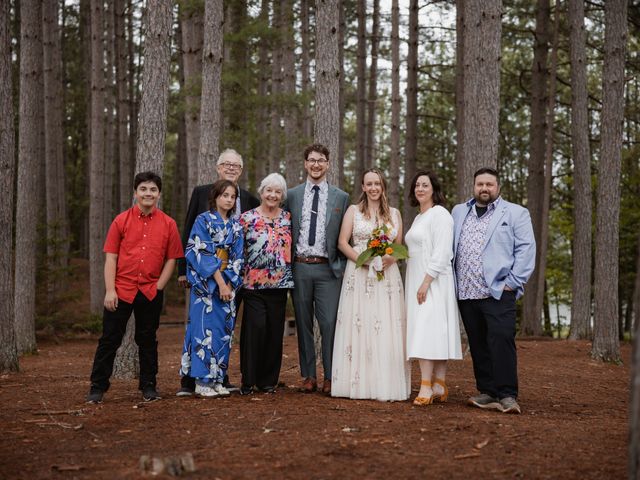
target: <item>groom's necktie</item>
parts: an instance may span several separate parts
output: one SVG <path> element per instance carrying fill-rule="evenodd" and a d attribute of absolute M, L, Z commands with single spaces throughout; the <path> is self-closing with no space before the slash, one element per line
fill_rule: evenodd
<path fill-rule="evenodd" d="M 315 184 L 312 188 L 314 194 L 312 202 L 310 222 L 309 235 L 308 242 L 309 246 L 313 246 L 315 244 L 316 230 L 318 210 L 319 198 L 319 186 Z"/>

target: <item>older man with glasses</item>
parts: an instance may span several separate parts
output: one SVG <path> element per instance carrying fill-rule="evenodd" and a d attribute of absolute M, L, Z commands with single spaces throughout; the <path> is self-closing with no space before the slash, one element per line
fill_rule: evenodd
<path fill-rule="evenodd" d="M 233 149 L 226 149 L 219 156 L 216 166 L 218 179 L 230 180 L 236 187 L 238 192 L 235 209 L 233 216 L 239 218 L 240 214 L 259 206 L 259 200 L 249 192 L 239 187 L 238 182 L 243 170 L 243 161 L 241 155 Z M 185 221 L 185 225 L 182 235 L 183 246 L 186 247 L 196 217 L 209 209 L 209 192 L 213 184 L 207 184 L 195 187 L 191 196 Z M 184 375 L 181 380 L 181 387 L 176 396 L 193 396 L 195 389 L 195 379 Z M 190 287 L 186 277 L 186 264 L 183 258 L 178 264 L 178 282 L 180 286 L 186 288 Z M 236 390 L 237 388 L 229 384 L 229 378 L 225 376 L 224 385 L 228 390 Z M 236 306 L 239 307 L 241 299 L 236 296 Z"/>

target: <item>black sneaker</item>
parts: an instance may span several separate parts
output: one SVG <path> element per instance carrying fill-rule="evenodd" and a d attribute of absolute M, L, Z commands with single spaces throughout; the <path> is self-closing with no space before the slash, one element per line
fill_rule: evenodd
<path fill-rule="evenodd" d="M 263 393 L 268 394 L 275 394 L 276 392 L 276 387 L 271 385 L 267 386 L 260 387 L 260 389 Z"/>
<path fill-rule="evenodd" d="M 225 388 L 230 392 L 235 392 L 240 391 L 240 388 L 230 383 L 229 380 L 228 376 L 225 375 L 222 385 Z"/>
<path fill-rule="evenodd" d="M 104 392 L 101 390 L 96 389 L 92 387 L 89 393 L 86 397 L 86 403 L 91 404 L 98 404 L 102 403 L 103 399 Z"/>
<path fill-rule="evenodd" d="M 244 395 L 249 395 L 253 394 L 253 387 L 248 385 L 242 385 L 240 389 L 239 390 L 240 395 L 246 396 Z"/>
<path fill-rule="evenodd" d="M 148 386 L 143 388 L 143 400 L 146 402 L 150 402 L 155 401 L 161 399 L 160 395 L 159 395 L 154 386 Z"/>
<path fill-rule="evenodd" d="M 184 386 L 180 388 L 180 389 L 176 394 L 177 397 L 189 397 L 194 396 L 195 392 L 194 390 Z"/>

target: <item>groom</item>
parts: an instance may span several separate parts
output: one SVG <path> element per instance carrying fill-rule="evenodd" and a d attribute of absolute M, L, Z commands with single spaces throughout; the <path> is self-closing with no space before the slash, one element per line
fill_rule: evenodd
<path fill-rule="evenodd" d="M 313 317 L 317 318 L 322 340 L 322 350 L 324 377 L 322 392 L 331 395 L 331 369 L 334 335 L 342 278 L 347 260 L 338 250 L 337 245 L 342 219 L 349 205 L 349 194 L 327 183 L 326 177 L 329 166 L 329 151 L 324 145 L 314 144 L 304 149 L 304 167 L 307 174 L 306 182 L 289 190 L 285 207 L 291 213 L 292 231 L 292 245 L 294 260 L 293 271 L 294 281 L 293 300 L 297 326 L 300 368 L 303 379 L 301 391 L 311 393 L 317 390 L 316 369 L 316 359 L 313 332 Z"/>

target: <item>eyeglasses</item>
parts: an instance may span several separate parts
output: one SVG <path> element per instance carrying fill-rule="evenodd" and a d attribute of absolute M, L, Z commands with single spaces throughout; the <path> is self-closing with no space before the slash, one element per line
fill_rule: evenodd
<path fill-rule="evenodd" d="M 328 160 L 326 159 L 307 159 L 306 161 L 311 164 L 320 165 L 322 165 L 328 163 Z"/>
<path fill-rule="evenodd" d="M 240 170 L 243 168 L 242 165 L 233 163 L 224 162 L 224 163 L 217 164 L 227 170 Z"/>

